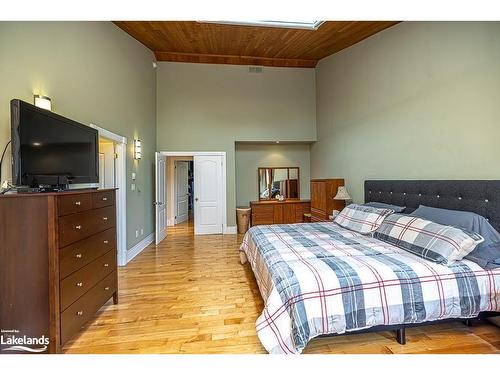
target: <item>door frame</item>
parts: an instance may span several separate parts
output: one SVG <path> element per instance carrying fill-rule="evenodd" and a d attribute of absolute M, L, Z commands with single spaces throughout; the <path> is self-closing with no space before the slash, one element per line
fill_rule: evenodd
<path fill-rule="evenodd" d="M 117 255 L 118 265 L 125 266 L 127 262 L 127 239 L 126 194 L 126 168 L 127 146 L 127 138 L 91 123 L 90 127 L 97 130 L 99 137 L 109 139 L 115 143 L 115 152 L 117 155 L 115 175 L 116 185 L 118 189 L 117 194 L 116 210 L 117 212 Z"/>
<path fill-rule="evenodd" d="M 169 157 L 175 157 L 177 156 L 182 157 L 207 156 L 222 156 L 222 212 L 223 234 L 233 233 L 233 231 L 228 229 L 227 222 L 227 201 L 226 189 L 227 191 L 226 182 L 226 152 L 213 151 L 157 151 L 162 155 Z M 196 181 L 194 181 L 195 187 L 196 185 Z M 167 206 L 169 203 L 167 200 Z"/>
<path fill-rule="evenodd" d="M 178 224 L 177 220 L 178 212 L 178 202 L 177 187 L 178 189 L 177 182 L 177 163 L 180 162 L 184 162 L 189 163 L 189 161 L 183 160 L 173 160 L 174 168 L 174 182 L 173 186 L 174 208 L 174 225 Z M 188 212 L 188 219 L 186 220 L 189 220 L 189 209 Z M 168 204 L 168 199 L 167 201 L 167 206 Z M 188 207 L 189 205 L 189 200 L 188 202 Z"/>
<path fill-rule="evenodd" d="M 167 192 L 167 157 L 163 156 L 159 152 L 155 152 L 155 181 L 154 185 L 155 189 L 155 201 L 154 205 L 155 217 L 154 235 L 155 239 L 155 245 L 158 245 L 167 235 L 167 221 L 168 217 Z M 159 226 L 161 216 L 165 217 L 164 227 Z M 163 196 L 160 195 L 157 187 L 163 185 Z M 163 176 L 162 180 L 160 184 L 160 176 Z M 160 210 L 163 213 L 160 215 Z"/>

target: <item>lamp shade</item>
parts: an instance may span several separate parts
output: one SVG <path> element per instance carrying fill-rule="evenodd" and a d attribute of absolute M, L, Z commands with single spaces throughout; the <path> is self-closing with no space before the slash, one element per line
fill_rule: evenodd
<path fill-rule="evenodd" d="M 339 200 L 351 200 L 351 198 L 345 186 L 339 186 L 338 189 L 336 196 L 332 199 Z"/>

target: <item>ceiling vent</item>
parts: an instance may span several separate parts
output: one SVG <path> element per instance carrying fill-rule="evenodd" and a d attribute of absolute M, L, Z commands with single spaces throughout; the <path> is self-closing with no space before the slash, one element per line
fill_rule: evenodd
<path fill-rule="evenodd" d="M 262 73 L 263 71 L 263 70 L 262 66 L 249 66 L 248 71 L 250 73 Z"/>

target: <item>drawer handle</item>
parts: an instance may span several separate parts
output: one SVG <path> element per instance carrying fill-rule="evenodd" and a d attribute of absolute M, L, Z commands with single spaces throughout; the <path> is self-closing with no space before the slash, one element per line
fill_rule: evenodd
<path fill-rule="evenodd" d="M 81 204 L 81 202 L 80 201 L 76 201 L 75 204 L 75 205 L 80 206 Z"/>
<path fill-rule="evenodd" d="M 103 217 L 103 220 L 106 221 L 108 220 L 108 217 Z"/>
<path fill-rule="evenodd" d="M 104 263 L 104 267 L 108 267 L 110 265 L 108 263 Z"/>
<path fill-rule="evenodd" d="M 78 316 L 82 316 L 83 314 L 83 310 L 81 310 L 77 312 L 76 315 Z"/>
<path fill-rule="evenodd" d="M 77 281 L 76 286 L 81 287 L 83 286 L 83 282 L 78 282 Z"/>
<path fill-rule="evenodd" d="M 82 258 L 82 254 L 80 253 L 76 254 L 75 257 L 79 259 Z"/>
<path fill-rule="evenodd" d="M 77 225 L 76 224 L 75 229 L 79 230 L 83 227 L 81 225 Z"/>
<path fill-rule="evenodd" d="M 109 291 L 110 289 L 109 285 L 108 287 L 107 285 L 104 289 L 105 291 Z"/>
<path fill-rule="evenodd" d="M 104 244 L 108 244 L 110 242 L 108 240 L 104 240 L 103 242 Z"/>
<path fill-rule="evenodd" d="M 103 201 L 107 201 L 107 197 L 103 197 L 102 200 Z"/>

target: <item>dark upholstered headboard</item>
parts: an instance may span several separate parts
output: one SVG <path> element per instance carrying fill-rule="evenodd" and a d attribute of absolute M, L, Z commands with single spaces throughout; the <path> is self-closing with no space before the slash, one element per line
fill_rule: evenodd
<path fill-rule="evenodd" d="M 366 180 L 365 185 L 365 202 L 380 202 L 407 207 L 405 213 L 410 213 L 421 204 L 432 207 L 473 212 L 485 217 L 496 230 L 500 232 L 500 180 Z"/>

